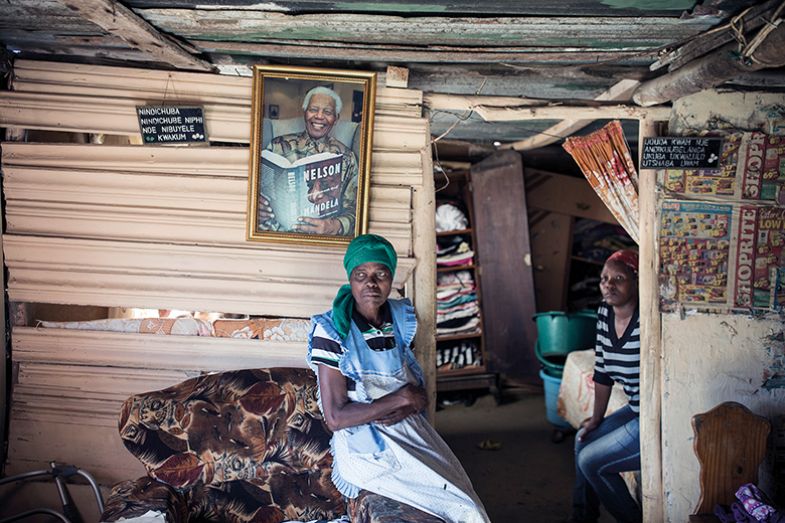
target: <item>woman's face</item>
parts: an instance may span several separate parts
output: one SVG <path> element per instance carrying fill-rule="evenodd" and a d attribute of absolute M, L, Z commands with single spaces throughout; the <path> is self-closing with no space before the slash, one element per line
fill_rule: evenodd
<path fill-rule="evenodd" d="M 357 304 L 360 310 L 370 310 L 377 309 L 385 303 L 391 291 L 392 285 L 392 275 L 388 267 L 382 264 L 374 262 L 367 262 L 356 267 L 352 272 L 350 276 L 350 283 L 353 297 Z"/>
<path fill-rule="evenodd" d="M 615 261 L 611 262 L 606 262 L 601 273 L 600 280 L 600 290 L 604 301 L 610 306 L 618 307 L 626 305 L 637 299 L 637 278 L 626 265 Z"/>

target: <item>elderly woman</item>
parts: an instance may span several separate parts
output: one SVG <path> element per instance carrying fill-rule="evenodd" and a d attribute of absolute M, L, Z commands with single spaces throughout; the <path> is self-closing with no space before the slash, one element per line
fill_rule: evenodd
<path fill-rule="evenodd" d="M 583 421 L 575 442 L 576 483 L 573 498 L 573 515 L 571 520 L 577 523 L 597 522 L 600 502 L 619 522 L 640 522 L 642 517 L 640 508 L 629 492 L 619 472 L 640 470 L 639 403 L 639 382 L 640 338 L 637 283 L 638 263 L 637 253 L 631 249 L 614 252 L 606 261 L 601 273 L 600 286 L 603 302 L 598 311 L 594 380 L 595 389 L 593 413 L 591 417 Z M 614 382 L 620 383 L 629 398 L 629 404 L 606 417 L 606 411 Z"/>
<path fill-rule="evenodd" d="M 343 259 L 349 283 L 340 289 L 329 312 L 313 317 L 308 350 L 308 362 L 317 374 L 321 408 L 328 426 L 332 430 L 333 482 L 345 497 L 354 498 L 365 490 L 402 502 L 451 522 L 473 523 L 489 521 L 484 509 L 461 465 L 446 444 L 427 421 L 422 412 L 427 403 L 422 372 L 412 352 L 412 344 L 416 329 L 415 312 L 409 300 L 389 300 L 397 259 L 393 246 L 379 235 L 362 235 L 351 242 Z"/>

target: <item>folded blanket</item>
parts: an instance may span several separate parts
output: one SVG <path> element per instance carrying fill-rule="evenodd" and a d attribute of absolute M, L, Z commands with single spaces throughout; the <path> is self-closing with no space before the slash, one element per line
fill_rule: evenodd
<path fill-rule="evenodd" d="M 480 323 L 479 318 L 474 317 L 467 320 L 462 319 L 448 320 L 441 325 L 437 324 L 437 328 L 436 330 L 437 334 L 446 334 L 469 333 L 477 332 Z"/>
<path fill-rule="evenodd" d="M 248 320 L 216 320 L 212 322 L 193 318 L 125 318 L 123 319 L 109 319 L 75 322 L 57 322 L 41 321 L 37 323 L 40 327 L 101 331 L 166 335 L 227 337 L 233 338 L 256 339 L 267 341 L 288 341 L 307 342 L 310 320 L 287 318 L 267 318 Z"/>
<path fill-rule="evenodd" d="M 193 318 L 126 318 L 124 319 L 109 319 L 75 322 L 57 322 L 39 321 L 38 326 L 49 328 L 56 328 L 101 331 L 153 334 L 160 335 L 212 336 L 212 328 L 209 322 Z"/>
<path fill-rule="evenodd" d="M 437 279 L 437 288 L 443 288 L 452 285 L 460 287 L 474 286 L 474 279 L 471 272 L 467 270 L 460 270 L 453 272 L 447 272 L 438 274 Z"/>

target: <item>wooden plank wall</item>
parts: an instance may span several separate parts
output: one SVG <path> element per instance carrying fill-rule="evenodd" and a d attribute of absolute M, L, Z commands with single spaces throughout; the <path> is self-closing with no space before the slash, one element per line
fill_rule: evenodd
<path fill-rule="evenodd" d="M 0 120 L 5 127 L 123 135 L 138 135 L 135 105 L 166 100 L 204 104 L 209 137 L 235 145 L 191 148 L 49 143 L 3 143 L 2 152 L 7 227 L 3 239 L 10 301 L 50 304 L 179 309 L 304 318 L 329 308 L 337 287 L 344 282 L 341 248 L 268 245 L 245 241 L 248 146 L 250 123 L 250 78 L 43 62 L 17 61 L 12 92 L 0 92 Z M 16 369 L 12 400 L 7 473 L 42 468 L 50 459 L 73 463 L 90 471 L 105 485 L 144 474 L 142 467 L 121 445 L 116 426 L 120 403 L 131 394 L 161 388 L 203 372 L 251 367 L 304 366 L 304 343 L 58 330 L 16 326 L 12 332 L 12 363 Z M 428 344 L 434 326 L 433 244 L 415 239 L 414 217 L 431 224 L 434 215 L 430 165 L 428 122 L 421 117 L 422 92 L 379 87 L 377 99 L 368 229 L 391 239 L 400 258 L 394 287 L 414 298 L 422 328 L 419 356 L 432 376 L 434 348 Z"/>

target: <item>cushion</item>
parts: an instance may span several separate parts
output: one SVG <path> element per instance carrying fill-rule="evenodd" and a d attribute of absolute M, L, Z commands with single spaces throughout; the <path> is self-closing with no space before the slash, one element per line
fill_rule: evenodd
<path fill-rule="evenodd" d="M 226 337 L 252 339 L 259 339 L 267 341 L 296 341 L 307 342 L 307 337 L 310 330 L 310 321 L 302 319 L 282 318 L 263 318 L 261 319 L 237 320 L 214 320 L 213 325 L 213 332 L 215 337 Z"/>
<path fill-rule="evenodd" d="M 128 521 L 145 516 L 151 511 L 162 514 L 161 518 L 170 523 L 188 520 L 188 511 L 185 497 L 181 495 L 174 489 L 149 477 L 143 477 L 133 481 L 126 481 L 116 484 L 112 489 L 112 493 L 108 499 L 101 517 L 101 522 Z"/>
<path fill-rule="evenodd" d="M 124 402 L 120 422 L 120 433 L 125 445 L 146 467 L 150 476 L 177 489 L 191 489 L 190 511 L 209 521 L 267 521 L 331 519 L 345 512 L 342 499 L 330 480 L 332 461 L 329 445 L 331 435 L 323 421 L 316 400 L 317 387 L 315 377 L 309 369 L 274 368 L 224 372 L 191 379 L 166 389 L 133 396 Z"/>
<path fill-rule="evenodd" d="M 203 320 L 192 318 L 123 318 L 121 319 L 107 319 L 72 322 L 59 322 L 39 321 L 38 325 L 47 328 L 75 329 L 80 330 L 103 331 L 165 335 L 200 336 L 211 336 L 212 330 L 210 323 Z"/>
<path fill-rule="evenodd" d="M 352 523 L 398 523 L 402 522 L 419 523 L 444 523 L 441 518 L 424 512 L 409 505 L 404 504 L 374 493 L 362 490 L 358 497 L 349 501 Z"/>

